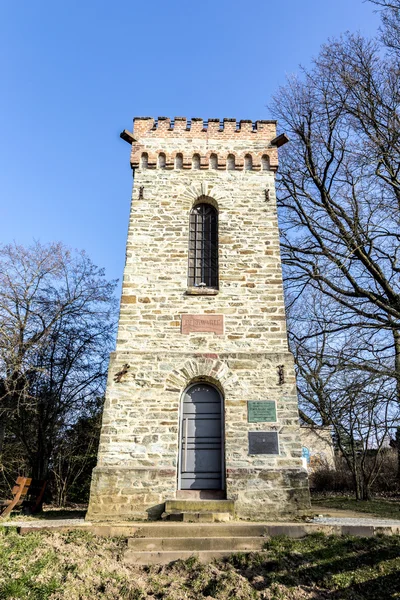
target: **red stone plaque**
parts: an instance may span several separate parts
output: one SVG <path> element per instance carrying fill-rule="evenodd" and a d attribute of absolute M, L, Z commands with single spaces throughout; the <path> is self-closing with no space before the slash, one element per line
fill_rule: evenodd
<path fill-rule="evenodd" d="M 181 334 L 188 334 L 191 332 L 213 332 L 221 336 L 224 332 L 224 315 L 211 314 L 205 315 L 199 315 L 183 314 L 181 321 Z"/>

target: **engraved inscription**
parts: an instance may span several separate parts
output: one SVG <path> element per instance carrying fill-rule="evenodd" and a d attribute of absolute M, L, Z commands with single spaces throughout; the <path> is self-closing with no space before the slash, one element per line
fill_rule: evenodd
<path fill-rule="evenodd" d="M 263 422 L 277 422 L 276 401 L 248 401 L 248 422 L 252 423 Z"/>
<path fill-rule="evenodd" d="M 199 315 L 183 314 L 181 321 L 181 334 L 188 334 L 191 332 L 213 332 L 221 336 L 224 332 L 224 315 Z"/>
<path fill-rule="evenodd" d="M 249 448 L 249 454 L 266 454 L 279 455 L 279 451 L 278 432 L 248 432 Z"/>

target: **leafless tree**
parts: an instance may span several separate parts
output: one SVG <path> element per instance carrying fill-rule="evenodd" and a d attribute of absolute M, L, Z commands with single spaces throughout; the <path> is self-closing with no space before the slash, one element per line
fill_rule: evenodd
<path fill-rule="evenodd" d="M 381 30 L 382 38 L 384 45 L 396 53 L 400 53 L 400 0 L 368 0 L 381 8 L 382 25 Z"/>
<path fill-rule="evenodd" d="M 92 470 L 96 464 L 98 445 L 100 434 L 103 401 L 99 397 L 91 408 L 90 412 L 86 411 L 73 425 L 65 428 L 58 436 L 56 441 L 52 459 L 51 472 L 54 479 L 54 490 L 53 501 L 60 507 L 65 506 L 68 500 L 74 502 L 88 502 Z"/>
<path fill-rule="evenodd" d="M 385 357 L 375 353 L 360 337 L 360 332 L 350 329 L 332 333 L 324 327 L 327 320 L 325 313 L 335 309 L 335 303 L 330 302 L 324 307 L 324 297 L 315 293 L 309 294 L 306 301 L 293 305 L 289 315 L 290 345 L 296 360 L 300 415 L 304 423 L 313 426 L 322 426 L 330 428 L 340 455 L 346 462 L 352 476 L 354 488 L 357 499 L 369 500 L 371 487 L 381 470 L 387 448 L 399 422 L 400 406 L 396 401 L 396 391 L 390 371 L 385 365 Z"/>
<path fill-rule="evenodd" d="M 51 454 L 57 432 L 71 420 L 77 419 L 88 404 L 102 392 L 108 356 L 113 339 L 114 329 L 113 313 L 115 305 L 113 295 L 115 284 L 106 280 L 103 271 L 94 265 L 85 253 L 73 253 L 59 243 L 45 246 L 36 242 L 32 247 L 26 248 L 13 244 L 0 248 L 0 377 L 1 385 L 0 408 L 0 454 L 7 426 L 25 448 L 35 477 L 43 478 L 47 476 Z"/>
<path fill-rule="evenodd" d="M 398 56 L 378 40 L 367 40 L 360 36 L 348 34 L 323 46 L 311 69 L 303 69 L 300 77 L 291 77 L 275 96 L 273 110 L 292 141 L 282 152 L 278 187 L 282 248 L 286 289 L 291 302 L 297 304 L 309 290 L 326 307 L 315 322 L 315 328 L 311 334 L 317 353 L 329 341 L 332 347 L 345 333 L 353 343 L 343 347 L 342 356 L 350 370 L 367 373 L 376 379 L 379 375 L 394 387 L 400 404 L 400 107 L 400 72 Z M 398 1 L 386 6 L 392 16 Z"/>

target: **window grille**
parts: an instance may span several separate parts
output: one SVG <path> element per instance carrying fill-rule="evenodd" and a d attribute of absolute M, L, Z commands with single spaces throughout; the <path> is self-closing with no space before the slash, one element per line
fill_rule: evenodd
<path fill-rule="evenodd" d="M 217 211 L 213 206 L 204 203 L 196 206 L 192 209 L 190 216 L 189 262 L 189 280 L 188 282 L 190 287 L 204 287 L 218 289 L 218 215 Z"/>

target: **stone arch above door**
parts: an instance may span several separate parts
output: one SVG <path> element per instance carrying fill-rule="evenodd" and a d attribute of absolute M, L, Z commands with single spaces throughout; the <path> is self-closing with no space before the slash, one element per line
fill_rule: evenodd
<path fill-rule="evenodd" d="M 229 394 L 230 389 L 236 388 L 241 385 L 237 376 L 233 374 L 225 363 L 218 359 L 203 357 L 195 357 L 186 360 L 180 369 L 174 369 L 168 376 L 164 387 L 168 391 L 182 392 L 189 384 L 201 381 L 206 382 L 216 386 L 223 395 Z"/>
<path fill-rule="evenodd" d="M 181 189 L 182 198 L 183 198 L 190 203 L 190 207 L 197 199 L 204 197 L 208 197 L 213 199 L 218 204 L 226 198 L 227 196 L 226 192 L 223 187 L 212 182 L 203 181 L 201 182 L 196 182 L 189 186 L 182 186 Z"/>

